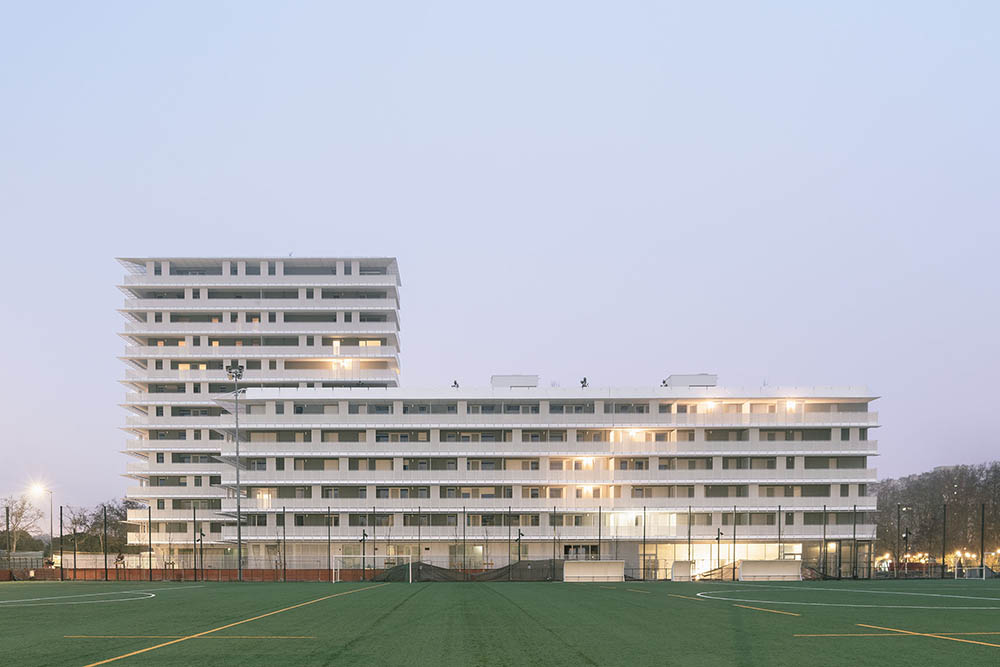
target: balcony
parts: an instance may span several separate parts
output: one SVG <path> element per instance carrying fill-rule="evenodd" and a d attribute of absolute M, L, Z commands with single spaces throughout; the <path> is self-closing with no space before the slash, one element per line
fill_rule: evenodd
<path fill-rule="evenodd" d="M 421 428 L 465 429 L 506 428 L 538 428 L 553 429 L 576 428 L 611 429 L 622 431 L 656 428 L 664 429 L 706 427 L 729 428 L 774 427 L 785 429 L 825 426 L 829 427 L 874 426 L 878 425 L 878 412 L 863 413 L 815 413 L 782 415 L 768 414 L 574 414 L 554 415 L 530 414 L 340 414 L 335 419 L 318 422 L 316 428 L 345 427 L 411 430 Z M 277 417 L 249 415 L 246 422 L 248 428 L 277 424 L 300 425 L 309 423 L 310 415 Z M 737 445 L 739 441 L 729 441 L 729 445 Z M 364 399 L 364 394 L 359 392 L 357 398 Z M 337 400 L 356 399 L 344 396 Z M 303 372 L 294 372 L 297 377 Z M 186 371 L 190 373 L 207 371 Z"/>
<path fill-rule="evenodd" d="M 438 470 L 426 471 L 381 470 L 369 471 L 263 471 L 241 470 L 241 483 L 252 486 L 295 485 L 301 486 L 347 484 L 398 486 L 427 485 L 465 486 L 520 485 L 536 486 L 573 484 L 579 485 L 636 484 L 640 485 L 743 484 L 765 483 L 777 485 L 855 483 L 871 483 L 877 480 L 877 469 L 817 470 L 644 470 L 598 470 L 564 471 L 535 470 L 457 471 Z M 223 485 L 235 485 L 234 468 L 226 467 L 223 472 Z"/>
<path fill-rule="evenodd" d="M 154 298 L 150 299 L 126 298 L 122 310 L 129 311 L 175 311 L 179 312 L 204 311 L 277 311 L 332 311 L 343 310 L 372 312 L 377 311 L 394 311 L 399 308 L 396 299 L 343 299 L 269 298 L 258 299 L 248 298 L 215 299 L 205 298 L 196 299 L 176 298 Z"/>
<path fill-rule="evenodd" d="M 341 346 L 336 350 L 331 346 L 265 346 L 261 345 L 225 346 L 152 346 L 128 345 L 124 347 L 123 358 L 130 359 L 160 359 L 175 358 L 190 360 L 222 358 L 259 359 L 287 358 L 322 359 L 389 359 L 397 357 L 398 349 L 394 346 Z"/>
<path fill-rule="evenodd" d="M 195 464 L 140 462 L 126 464 L 126 472 L 131 475 L 153 476 L 196 475 L 219 475 L 227 466 L 222 463 L 199 463 Z"/>
<path fill-rule="evenodd" d="M 367 370 L 353 369 L 349 372 L 340 370 L 249 370 L 244 372 L 243 384 L 263 382 L 384 382 L 394 385 L 398 382 L 399 376 L 398 371 L 390 369 L 377 370 Z M 136 382 L 189 382 L 204 381 L 230 383 L 225 369 L 205 370 L 176 370 L 126 369 L 125 380 Z"/>
<path fill-rule="evenodd" d="M 132 486 L 127 488 L 126 493 L 127 498 L 224 498 L 227 494 L 227 490 L 217 486 L 205 486 L 197 487 L 193 486 Z"/>
<path fill-rule="evenodd" d="M 192 521 L 192 510 L 158 510 L 154 508 L 152 514 L 154 522 L 177 521 Z M 235 521 L 229 517 L 219 514 L 219 510 L 197 509 L 197 518 L 198 522 L 218 522 Z M 148 509 L 129 509 L 127 513 L 126 522 L 148 524 Z"/>
<path fill-rule="evenodd" d="M 338 288 L 351 286 L 364 287 L 394 287 L 399 285 L 399 274 L 371 275 L 247 275 L 242 276 L 220 275 L 169 275 L 129 274 L 124 276 L 124 287 L 147 287 L 151 288 L 176 287 L 226 288 L 231 287 L 268 289 L 277 286 L 316 287 Z"/>
<path fill-rule="evenodd" d="M 283 509 L 289 513 L 327 513 L 328 507 L 333 514 L 344 513 L 371 512 L 374 505 L 378 513 L 415 513 L 419 510 L 429 513 L 463 512 L 463 508 L 470 513 L 492 512 L 505 513 L 510 507 L 513 513 L 547 513 L 555 509 L 560 513 L 599 513 L 617 512 L 642 513 L 644 506 L 648 512 L 670 512 L 685 515 L 690 507 L 692 512 L 731 512 L 735 503 L 739 511 L 775 512 L 780 505 L 782 511 L 822 511 L 825 500 L 828 513 L 850 511 L 856 503 L 859 512 L 876 510 L 876 498 L 872 496 L 863 498 L 607 498 L 600 499 L 554 498 L 440 498 L 374 499 L 314 498 L 310 499 L 276 498 L 267 499 L 245 498 L 241 501 L 241 512 L 246 513 L 280 513 Z M 222 513 L 231 516 L 236 512 L 235 498 L 225 498 L 222 503 Z"/>
<path fill-rule="evenodd" d="M 418 538 L 417 526 L 365 527 L 333 526 L 329 533 L 332 541 L 358 542 L 364 529 L 369 539 L 375 542 L 416 542 Z M 507 542 L 507 526 L 467 526 L 465 530 L 466 541 L 471 544 L 484 542 Z M 597 542 L 599 533 L 596 526 L 557 526 L 555 532 L 556 541 L 579 541 Z M 463 538 L 462 526 L 441 527 L 433 526 L 421 526 L 419 533 L 420 540 L 429 542 L 434 541 L 460 542 Z M 737 538 L 738 542 L 755 541 L 777 541 L 777 526 L 737 526 Z M 274 526 L 242 526 L 242 538 L 249 542 L 278 542 L 282 536 L 282 528 Z M 815 541 L 822 539 L 822 526 L 789 526 L 782 529 L 782 542 Z M 637 541 L 643 539 L 643 528 L 639 526 L 606 526 L 602 527 L 600 535 L 603 542 L 617 539 Z M 328 535 L 326 526 L 311 527 L 287 526 L 286 531 L 288 541 L 326 541 Z M 646 536 L 647 541 L 682 541 L 687 539 L 687 527 L 679 525 L 668 527 L 647 527 Z M 521 526 L 524 541 L 553 541 L 553 528 L 550 526 Z M 691 539 L 701 542 L 714 542 L 716 538 L 716 527 L 697 526 L 692 528 Z M 853 534 L 852 526 L 827 526 L 827 540 L 851 539 Z M 859 539 L 870 539 L 876 530 L 874 524 L 858 524 L 857 535 Z M 236 541 L 236 525 L 227 524 L 223 526 L 222 539 L 232 542 Z M 724 544 L 731 527 L 723 526 Z M 513 526 L 515 536 L 518 528 Z"/>
<path fill-rule="evenodd" d="M 504 458 L 549 456 L 574 458 L 628 456 L 703 457 L 716 456 L 747 456 L 758 457 L 796 455 L 877 456 L 877 441 L 800 441 L 662 442 L 628 441 L 624 442 L 547 442 L 529 441 L 485 442 L 445 442 L 432 438 L 427 441 L 355 443 L 343 442 L 300 443 L 256 442 L 241 441 L 241 456 L 356 457 L 397 457 L 412 458 L 435 457 L 497 457 Z M 234 442 L 224 440 L 221 444 L 222 452 L 228 456 L 235 456 Z"/>
<path fill-rule="evenodd" d="M 395 322 L 359 322 L 267 323 L 259 324 L 220 322 L 216 323 L 206 322 L 199 323 L 139 322 L 125 322 L 123 333 L 130 335 L 183 335 L 268 336 L 298 334 L 324 334 L 333 336 L 359 334 L 390 334 L 397 335 L 398 329 Z"/>

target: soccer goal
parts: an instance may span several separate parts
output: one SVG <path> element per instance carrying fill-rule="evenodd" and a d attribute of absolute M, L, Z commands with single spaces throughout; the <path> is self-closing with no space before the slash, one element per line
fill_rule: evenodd
<path fill-rule="evenodd" d="M 410 555 L 369 555 L 364 557 L 360 556 L 337 556 L 332 559 L 332 581 L 336 582 L 349 581 L 372 581 L 413 583 L 413 565 Z"/>
<path fill-rule="evenodd" d="M 738 577 L 740 581 L 802 581 L 802 562 L 797 560 L 744 560 L 739 563 Z"/>
<path fill-rule="evenodd" d="M 693 575 L 693 561 L 685 560 L 687 561 L 674 561 L 671 568 L 671 581 L 686 582 L 692 581 Z"/>
<path fill-rule="evenodd" d="M 568 582 L 624 582 L 624 561 L 618 560 L 583 560 L 577 561 L 569 560 L 564 562 L 563 573 L 563 581 Z"/>
<path fill-rule="evenodd" d="M 974 579 L 985 579 L 995 577 L 996 575 L 990 567 L 972 566 L 968 567 L 962 568 L 962 576 L 959 575 L 959 569 L 955 568 L 955 578 Z"/>

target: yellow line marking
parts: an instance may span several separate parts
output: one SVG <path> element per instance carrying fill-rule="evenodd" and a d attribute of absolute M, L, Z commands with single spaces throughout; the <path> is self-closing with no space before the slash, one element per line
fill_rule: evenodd
<path fill-rule="evenodd" d="M 697 601 L 703 601 L 704 599 L 702 598 L 687 596 L 675 594 L 667 594 L 672 597 L 680 598 Z"/>
<path fill-rule="evenodd" d="M 637 589 L 627 588 L 625 590 L 633 592 L 648 594 L 652 592 L 649 591 L 641 590 Z"/>
<path fill-rule="evenodd" d="M 848 633 L 826 634 L 796 634 L 792 637 L 909 637 L 918 635 L 905 634 L 898 632 L 887 632 L 885 633 Z M 933 632 L 928 634 L 947 636 L 970 636 L 993 635 L 1000 635 L 999 631 L 986 631 L 982 632 Z"/>
<path fill-rule="evenodd" d="M 786 615 L 795 616 L 801 616 L 801 614 L 783 611 L 762 608 L 744 605 L 738 604 L 734 604 L 733 606 L 749 609 L 767 612 Z"/>
<path fill-rule="evenodd" d="M 864 627 L 873 629 L 889 631 L 919 636 L 942 639 L 951 641 L 974 644 L 993 647 L 1000 648 L 1000 644 L 995 644 L 966 639 L 938 634 L 922 633 L 898 629 L 862 624 L 856 624 L 860 627 Z"/>
<path fill-rule="evenodd" d="M 162 639 L 181 638 L 185 635 L 65 635 L 64 638 L 75 639 L 148 639 L 153 638 Z M 295 636 L 273 635 L 230 635 L 226 636 L 215 636 L 197 637 L 200 639 L 315 639 L 315 636 Z"/>
<path fill-rule="evenodd" d="M 94 667 L 144 653 L 177 643 L 196 638 L 245 623 L 253 621 L 336 597 L 355 593 L 387 585 L 383 583 L 325 596 L 294 605 L 222 626 L 199 633 L 182 637 L 150 647 L 89 664 L 84 667 Z"/>

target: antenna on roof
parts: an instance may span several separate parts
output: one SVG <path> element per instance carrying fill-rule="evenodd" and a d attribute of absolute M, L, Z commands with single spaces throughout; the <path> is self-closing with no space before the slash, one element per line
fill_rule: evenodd
<path fill-rule="evenodd" d="M 584 377 L 580 382 L 581 389 L 582 388 L 586 388 L 590 385 L 588 385 L 588 381 L 586 377 Z"/>
<path fill-rule="evenodd" d="M 456 381 L 458 380 L 454 380 L 451 386 L 453 388 L 459 388 L 459 383 Z"/>
<path fill-rule="evenodd" d="M 661 383 L 660 387 L 668 387 L 669 385 L 667 380 L 665 379 L 661 381 Z"/>

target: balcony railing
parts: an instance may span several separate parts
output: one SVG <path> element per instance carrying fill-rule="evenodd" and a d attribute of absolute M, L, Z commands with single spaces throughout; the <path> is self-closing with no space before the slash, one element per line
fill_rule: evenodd
<path fill-rule="evenodd" d="M 333 289 L 350 286 L 392 287 L 399 284 L 398 274 L 379 275 L 246 275 L 242 276 L 220 275 L 169 275 L 131 274 L 124 276 L 124 286 L 162 288 L 170 286 L 212 288 L 238 287 L 244 289 L 255 288 L 270 289 L 277 286 L 314 287 L 324 287 Z"/>
<path fill-rule="evenodd" d="M 353 368 L 349 371 L 343 370 L 245 370 L 243 382 L 247 384 L 258 382 L 274 382 L 278 381 L 289 382 L 398 382 L 399 376 L 397 370 L 363 369 Z M 227 383 L 231 382 L 224 369 L 208 370 L 174 370 L 126 369 L 125 379 L 129 381 L 142 382 L 184 382 L 207 381 Z"/>
<path fill-rule="evenodd" d="M 649 512 L 668 512 L 686 515 L 689 507 L 693 513 L 716 512 L 731 512 L 735 503 L 739 512 L 776 512 L 780 506 L 782 512 L 822 511 L 825 502 L 829 513 L 851 511 L 856 504 L 859 512 L 876 510 L 876 497 L 831 497 L 831 498 L 605 498 L 408 498 L 377 499 L 313 498 L 307 499 L 285 498 L 243 498 L 240 510 L 245 513 L 263 512 L 270 513 L 285 511 L 291 513 L 326 513 L 328 507 L 333 514 L 342 513 L 371 512 L 374 506 L 378 513 L 414 513 L 419 510 L 428 513 L 453 513 L 457 512 L 480 513 L 484 512 L 505 513 L 510 508 L 513 513 L 540 513 L 551 512 L 554 506 L 559 513 L 598 513 L 598 507 L 604 512 L 621 512 L 641 513 L 644 507 Z M 220 511 L 229 515 L 236 514 L 235 498 L 225 498 Z"/>
<path fill-rule="evenodd" d="M 369 539 L 379 543 L 418 542 L 417 526 L 366 527 L 336 526 L 330 529 L 330 538 L 334 541 L 359 541 L 362 530 L 367 531 Z M 597 526 L 557 526 L 554 532 L 551 526 L 521 526 L 524 541 L 578 541 L 597 542 L 599 535 Z M 508 533 L 507 526 L 467 526 L 465 532 L 466 543 L 506 542 Z M 445 527 L 421 526 L 419 538 L 424 541 L 445 541 L 460 542 L 463 538 L 462 526 Z M 782 526 L 782 542 L 814 541 L 823 538 L 822 526 Z M 243 526 L 242 538 L 249 542 L 276 542 L 282 539 L 282 528 L 274 526 Z M 328 533 L 325 526 L 287 526 L 286 531 L 288 541 L 326 541 Z M 737 537 L 739 541 L 777 541 L 777 526 L 737 526 Z M 644 539 L 642 526 L 604 526 L 600 534 L 601 541 Z M 687 539 L 688 534 L 686 525 L 651 529 L 648 525 L 645 538 L 649 541 L 682 541 Z M 691 539 L 700 542 L 715 542 L 716 527 L 692 526 Z M 827 540 L 851 539 L 853 530 L 851 526 L 827 526 Z M 871 539 L 875 530 L 874 524 L 858 524 L 857 535 L 859 539 Z M 223 540 L 236 541 L 236 527 L 231 523 L 222 526 Z M 721 526 L 724 532 L 723 545 L 732 527 Z M 518 528 L 513 526 L 513 533 L 517 534 Z"/>
<path fill-rule="evenodd" d="M 877 469 L 769 470 L 600 470 L 562 471 L 541 470 L 451 471 L 441 470 L 421 471 L 417 470 L 319 471 L 241 471 L 242 484 L 257 486 L 282 485 L 303 485 L 366 484 L 396 486 L 425 485 L 468 486 L 477 485 L 524 485 L 535 486 L 572 484 L 583 485 L 629 484 L 638 485 L 670 484 L 675 485 L 706 484 L 732 485 L 761 483 L 779 485 L 811 484 L 870 483 L 877 480 Z M 235 473 L 233 467 L 225 467 L 222 482 L 225 486 L 235 484 Z"/>
<path fill-rule="evenodd" d="M 346 359 L 395 358 L 398 354 L 398 349 L 394 346 L 341 346 L 337 349 L 330 346 L 267 346 L 260 345 L 226 346 L 152 346 L 126 345 L 122 357 L 144 359 L 169 358 L 192 359 L 235 358 L 246 359 L 271 358 Z"/>
<path fill-rule="evenodd" d="M 877 455 L 877 441 L 800 441 L 660 442 L 635 441 L 619 442 L 543 442 L 516 440 L 505 442 L 443 442 L 433 438 L 428 441 L 356 443 L 325 442 L 317 443 L 287 442 L 241 442 L 241 456 L 340 457 L 399 457 L 410 458 L 453 457 L 497 457 L 504 458 L 527 457 L 580 458 L 621 456 L 700 457 L 723 456 L 759 457 L 795 455 L 865 456 Z M 236 456 L 233 441 L 223 441 L 220 448 L 225 456 Z"/>
<path fill-rule="evenodd" d="M 393 311 L 399 308 L 395 299 L 344 299 L 266 298 L 239 298 L 198 299 L 174 298 L 126 298 L 122 310 L 135 311 L 234 311 L 257 310 L 334 311 L 338 310 L 367 311 Z"/>

